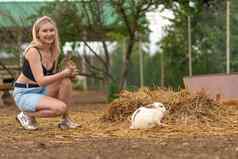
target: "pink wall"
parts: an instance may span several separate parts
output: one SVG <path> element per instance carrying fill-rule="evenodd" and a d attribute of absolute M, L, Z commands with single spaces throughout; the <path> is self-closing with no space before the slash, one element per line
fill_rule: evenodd
<path fill-rule="evenodd" d="M 238 74 L 232 74 L 228 75 L 224 74 L 212 74 L 210 75 L 203 75 L 188 77 L 184 77 L 183 82 L 184 80 L 185 88 L 187 89 L 191 92 L 193 93 L 198 91 L 205 90 L 212 98 L 216 98 L 217 94 L 221 96 L 221 99 L 225 100 L 238 99 Z"/>

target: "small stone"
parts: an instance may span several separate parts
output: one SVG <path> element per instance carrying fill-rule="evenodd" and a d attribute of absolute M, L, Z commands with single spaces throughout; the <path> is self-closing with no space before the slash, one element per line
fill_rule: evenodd
<path fill-rule="evenodd" d="M 139 147 L 139 145 L 132 145 L 131 148 L 135 149 Z"/>
<path fill-rule="evenodd" d="M 160 145 L 164 146 L 168 144 L 166 142 L 162 142 L 161 141 Z"/>
<path fill-rule="evenodd" d="M 237 148 L 236 146 L 235 151 L 238 151 L 238 147 Z"/>
<path fill-rule="evenodd" d="M 190 145 L 188 144 L 190 143 L 185 142 L 181 145 L 186 146 Z"/>
<path fill-rule="evenodd" d="M 215 159 L 220 159 L 220 157 L 219 156 L 215 156 Z"/>

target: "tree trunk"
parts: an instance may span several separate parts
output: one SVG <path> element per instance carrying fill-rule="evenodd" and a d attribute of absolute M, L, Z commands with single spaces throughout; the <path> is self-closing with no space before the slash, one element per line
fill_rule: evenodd
<path fill-rule="evenodd" d="M 132 36 L 131 38 L 130 36 L 128 43 L 127 48 L 125 52 L 125 58 L 123 62 L 124 62 L 123 64 L 122 73 L 120 81 L 120 89 L 123 89 L 124 87 L 124 85 L 128 75 L 129 65 L 129 63 L 132 51 L 134 44 L 134 36 Z"/>

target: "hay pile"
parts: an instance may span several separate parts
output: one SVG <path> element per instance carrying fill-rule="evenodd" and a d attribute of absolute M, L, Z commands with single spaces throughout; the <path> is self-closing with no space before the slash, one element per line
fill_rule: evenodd
<path fill-rule="evenodd" d="M 169 106 L 169 112 L 165 119 L 169 120 L 171 122 L 177 122 L 175 123 L 182 122 L 186 123 L 195 122 L 203 122 L 201 123 L 211 122 L 219 120 L 223 107 L 217 102 L 214 100 L 208 97 L 208 95 L 204 92 L 197 92 L 199 93 L 193 95 L 186 91 L 187 90 L 183 90 L 179 92 L 175 92 L 169 97 L 169 101 L 167 103 Z"/>
<path fill-rule="evenodd" d="M 222 108 L 217 102 L 211 99 L 207 96 L 205 92 L 201 92 L 194 95 L 190 94 L 187 90 L 182 90 L 177 92 L 170 90 L 158 89 L 154 90 L 150 90 L 147 88 L 142 88 L 136 92 L 132 92 L 124 91 L 120 93 L 119 98 L 115 100 L 110 104 L 108 109 L 103 118 L 108 121 L 122 121 L 129 118 L 136 109 L 143 105 L 144 106 L 151 103 L 156 102 L 162 102 L 165 106 L 168 111 L 165 118 L 166 122 L 172 122 L 176 123 L 180 122 L 187 123 L 196 121 L 201 122 L 208 122 L 218 120 L 219 118 L 220 111 Z"/>

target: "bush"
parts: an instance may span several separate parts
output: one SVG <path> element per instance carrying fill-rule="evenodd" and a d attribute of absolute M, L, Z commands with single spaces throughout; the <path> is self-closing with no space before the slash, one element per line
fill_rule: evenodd
<path fill-rule="evenodd" d="M 107 98 L 108 102 L 110 102 L 119 97 L 118 94 L 120 90 L 119 91 L 119 87 L 116 82 L 111 82 L 113 83 L 110 83 L 107 89 Z"/>
<path fill-rule="evenodd" d="M 117 83 L 115 82 L 113 82 L 109 84 L 107 91 L 107 98 L 108 102 L 112 102 L 113 100 L 118 98 L 119 96 L 120 89 Z M 129 85 L 124 89 L 131 92 L 137 91 L 138 90 L 138 86 L 133 85 Z"/>
<path fill-rule="evenodd" d="M 131 92 L 137 91 L 138 90 L 138 86 L 134 85 L 128 85 L 126 89 L 127 90 Z"/>

